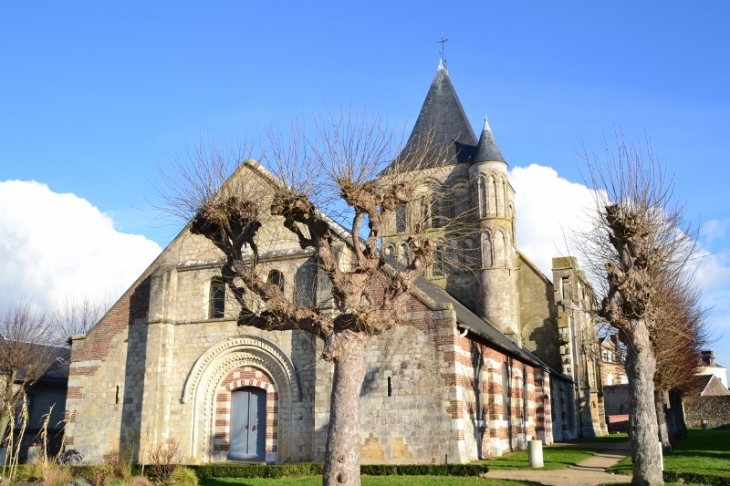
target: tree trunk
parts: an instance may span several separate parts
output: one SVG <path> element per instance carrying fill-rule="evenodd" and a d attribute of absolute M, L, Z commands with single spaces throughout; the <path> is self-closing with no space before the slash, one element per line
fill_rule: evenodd
<path fill-rule="evenodd" d="M 670 429 L 670 440 L 675 440 L 687 437 L 687 427 L 684 418 L 684 407 L 682 401 L 682 393 L 675 389 L 669 393 L 669 401 L 673 419 L 671 428 Z"/>
<path fill-rule="evenodd" d="M 659 435 L 663 450 L 667 452 L 671 451 L 672 446 L 671 445 L 669 433 L 669 425 L 667 420 L 665 396 L 665 392 L 662 390 L 655 389 L 654 395 L 655 399 L 655 407 L 656 411 Z"/>
<path fill-rule="evenodd" d="M 329 430 L 326 451 L 323 479 L 324 486 L 360 486 L 360 455 L 361 451 L 360 428 L 360 394 L 365 372 L 364 351 L 369 337 L 363 333 L 344 331 L 338 338 L 338 352 L 334 362 L 334 372 L 331 397 Z"/>
<path fill-rule="evenodd" d="M 656 362 L 652 349 L 648 331 L 645 321 L 641 320 L 636 323 L 635 328 L 632 333 L 626 333 L 630 339 L 627 348 L 626 368 L 629 381 L 630 407 L 629 428 L 630 426 L 631 455 L 633 463 L 633 474 L 632 485 L 641 486 L 664 485 L 661 464 L 662 459 L 660 451 L 656 409 L 654 402 L 654 375 L 656 368 Z"/>

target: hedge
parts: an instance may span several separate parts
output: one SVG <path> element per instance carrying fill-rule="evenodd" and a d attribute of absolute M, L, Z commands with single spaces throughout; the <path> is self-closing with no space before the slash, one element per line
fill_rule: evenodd
<path fill-rule="evenodd" d="M 323 474 L 323 464 L 315 463 L 303 463 L 290 465 L 218 464 L 210 464 L 187 466 L 196 471 L 199 478 L 220 478 L 225 477 L 234 478 L 268 478 L 275 479 L 289 477 L 318 476 Z M 475 477 L 487 472 L 487 466 L 480 464 L 443 464 L 439 465 L 361 465 L 361 475 L 383 476 L 400 475 L 405 476 L 418 475 Z"/>

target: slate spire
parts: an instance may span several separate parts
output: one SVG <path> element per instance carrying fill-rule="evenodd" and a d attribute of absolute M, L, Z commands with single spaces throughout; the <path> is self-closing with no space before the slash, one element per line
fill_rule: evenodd
<path fill-rule="evenodd" d="M 412 132 L 404 149 L 403 153 L 408 154 L 432 132 L 434 145 L 439 147 L 448 146 L 446 156 L 429 162 L 425 167 L 421 164 L 420 168 L 434 167 L 468 161 L 477 142 L 475 135 L 449 77 L 448 71 L 440 59 L 436 74 L 432 82 Z M 416 168 L 406 164 L 406 169 Z"/>
<path fill-rule="evenodd" d="M 489 161 L 498 161 L 506 163 L 506 160 L 504 159 L 491 131 L 491 129 L 485 115 L 484 123 L 484 127 L 477 146 L 472 157 L 472 164 Z"/>

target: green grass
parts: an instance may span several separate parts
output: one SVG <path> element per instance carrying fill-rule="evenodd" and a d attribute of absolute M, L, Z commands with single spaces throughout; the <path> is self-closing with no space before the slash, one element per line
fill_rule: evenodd
<path fill-rule="evenodd" d="M 573 466 L 593 456 L 597 450 L 586 448 L 561 446 L 559 447 L 543 447 L 543 455 L 544 469 L 548 470 L 563 469 Z M 529 469 L 529 452 L 526 450 L 506 454 L 502 456 L 491 459 L 487 459 L 485 463 L 490 470 Z"/>
<path fill-rule="evenodd" d="M 730 484 L 730 430 L 725 429 L 707 430 L 691 429 L 687 438 L 678 441 L 673 451 L 664 456 L 664 462 L 665 478 L 670 473 L 677 474 L 685 478 L 696 481 L 699 476 L 712 476 L 717 483 Z M 629 457 L 609 469 L 610 472 L 622 474 L 631 474 L 631 458 Z"/>
<path fill-rule="evenodd" d="M 491 479 L 487 481 L 481 478 L 474 477 L 470 478 L 436 476 L 370 476 L 362 475 L 362 486 L 424 486 L 437 484 L 441 486 L 483 486 L 487 484 L 491 486 L 537 486 L 541 483 L 527 481 L 518 481 Z M 321 476 L 298 478 L 274 479 L 208 478 L 201 480 L 200 486 L 317 486 L 322 484 Z"/>

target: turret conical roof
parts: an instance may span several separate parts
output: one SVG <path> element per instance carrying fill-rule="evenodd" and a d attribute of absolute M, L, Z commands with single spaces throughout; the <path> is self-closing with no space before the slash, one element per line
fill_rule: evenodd
<path fill-rule="evenodd" d="M 498 161 L 506 163 L 496 142 L 490 128 L 486 116 L 485 118 L 484 127 L 477 146 L 472 157 L 472 164 L 489 161 Z"/>
<path fill-rule="evenodd" d="M 403 151 L 406 161 L 401 169 L 409 170 L 447 165 L 468 161 L 477 142 L 475 135 L 452 84 L 446 67 L 440 62 L 412 132 Z M 420 164 L 416 161 L 407 161 L 409 153 L 417 151 L 418 145 L 430 140 L 435 152 L 441 151 L 442 156 L 428 161 L 426 165 Z"/>

